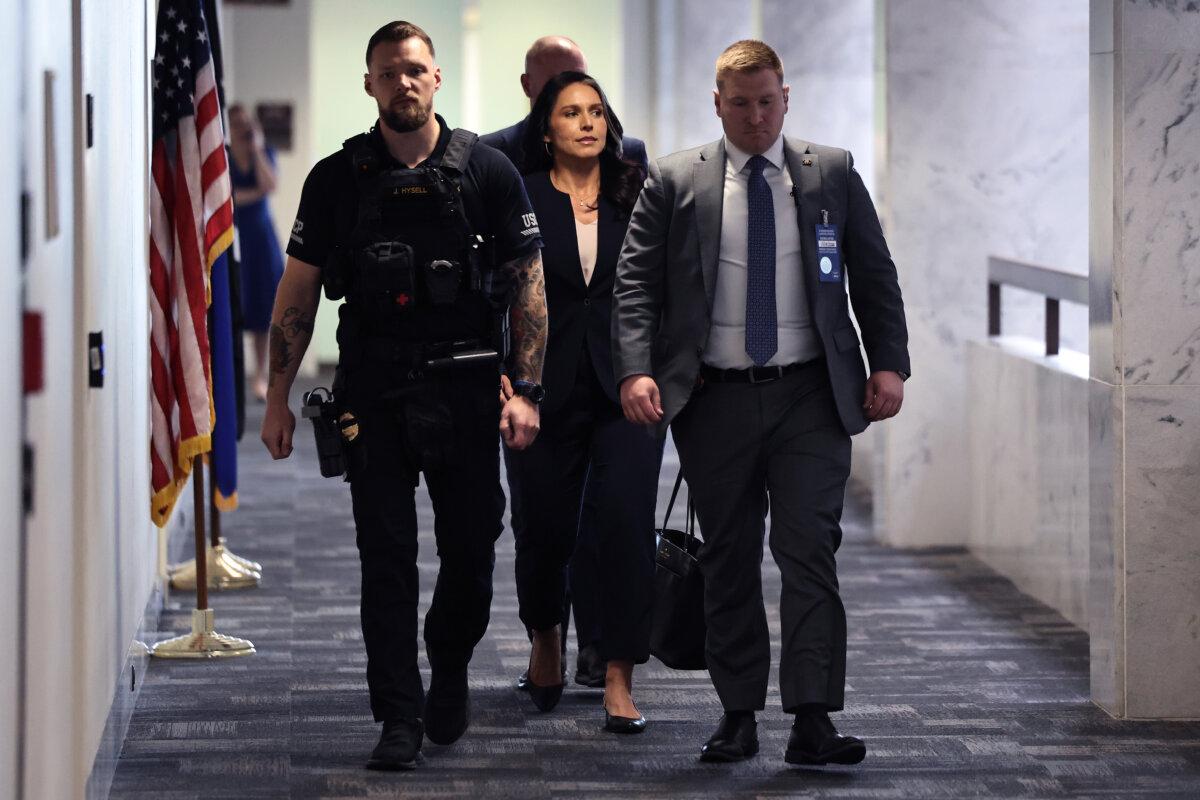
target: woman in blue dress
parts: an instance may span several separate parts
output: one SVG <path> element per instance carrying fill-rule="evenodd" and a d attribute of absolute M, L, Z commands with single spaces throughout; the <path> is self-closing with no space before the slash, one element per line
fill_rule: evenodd
<path fill-rule="evenodd" d="M 229 108 L 230 134 L 230 171 L 241 262 L 241 295 L 244 329 L 252 337 L 254 352 L 253 379 L 254 394 L 260 402 L 265 400 L 267 385 L 265 377 L 268 335 L 276 288 L 283 271 L 282 255 L 267 198 L 276 189 L 276 173 L 274 152 L 265 146 L 261 129 L 242 105 L 236 104 Z"/>

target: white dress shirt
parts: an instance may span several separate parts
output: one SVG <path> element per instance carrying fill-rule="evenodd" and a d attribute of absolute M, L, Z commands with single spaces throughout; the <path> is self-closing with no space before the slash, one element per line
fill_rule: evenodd
<path fill-rule="evenodd" d="M 703 356 L 704 363 L 720 368 L 746 368 L 754 365 L 745 348 L 748 230 L 747 185 L 750 172 L 747 162 L 751 156 L 738 148 L 726 137 L 724 141 L 726 157 L 719 255 L 710 332 Z M 792 195 L 793 181 L 786 166 L 782 134 L 763 155 L 769 162 L 763 173 L 772 193 L 774 203 L 776 268 L 775 285 L 778 334 L 778 349 L 767 365 L 786 365 L 810 360 L 822 354 L 820 342 L 813 328 L 802 267 L 800 237 L 795 200 Z"/>

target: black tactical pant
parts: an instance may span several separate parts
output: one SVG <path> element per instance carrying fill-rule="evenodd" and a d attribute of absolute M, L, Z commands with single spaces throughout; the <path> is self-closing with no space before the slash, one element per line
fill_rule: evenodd
<path fill-rule="evenodd" d="M 417 622 L 419 590 L 418 571 L 418 520 L 414 498 L 419 473 L 423 473 L 434 513 L 433 529 L 440 567 L 424 629 L 425 648 L 433 671 L 465 669 L 489 622 L 495 542 L 501 533 L 504 498 L 499 479 L 497 378 L 494 369 L 407 386 L 404 396 L 381 401 L 378 395 L 357 401 L 360 432 L 352 459 L 351 490 L 362 572 L 361 621 L 368 658 L 367 676 L 372 710 L 376 721 L 421 716 L 425 695 L 418 667 Z M 429 442 L 439 436 L 429 415 L 452 424 L 445 444 L 429 454 Z M 350 396 L 362 398 L 375 392 L 357 391 Z"/>

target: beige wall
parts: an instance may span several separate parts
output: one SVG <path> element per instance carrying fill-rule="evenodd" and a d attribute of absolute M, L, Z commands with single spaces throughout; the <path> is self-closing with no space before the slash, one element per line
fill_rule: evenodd
<path fill-rule="evenodd" d="M 624 98 L 622 59 L 622 24 L 621 3 L 564 4 L 558 0 L 529 0 L 518 5 L 508 0 L 480 0 L 478 4 L 479 16 L 479 44 L 482 67 L 479 75 L 481 132 L 487 132 L 511 125 L 528 113 L 529 102 L 521 90 L 518 78 L 524 70 L 524 55 L 530 44 L 539 36 L 552 34 L 565 35 L 575 40 L 587 56 L 589 73 L 600 83 L 619 117 L 623 118 Z"/>

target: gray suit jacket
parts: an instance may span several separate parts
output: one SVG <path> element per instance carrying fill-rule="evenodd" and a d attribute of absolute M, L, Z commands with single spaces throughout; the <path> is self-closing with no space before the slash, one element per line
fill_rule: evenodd
<path fill-rule="evenodd" d="M 657 381 L 665 413 L 656 433 L 661 435 L 686 404 L 695 388 L 709 332 L 719 254 L 725 163 L 722 140 L 667 156 L 650 165 L 649 175 L 630 220 L 617 267 L 612 316 L 614 370 L 617 383 L 634 374 L 649 374 Z M 896 272 L 873 204 L 848 151 L 785 137 L 785 155 L 797 193 L 797 221 L 801 236 L 802 265 L 814 324 L 823 347 L 840 417 L 849 435 L 861 432 L 869 425 L 862 410 L 867 372 L 859 349 L 860 340 L 850 317 L 848 301 L 852 302 L 872 371 L 894 370 L 910 373 L 905 316 Z M 815 228 L 825 209 L 836 226 L 850 297 L 844 283 L 820 283 Z"/>

